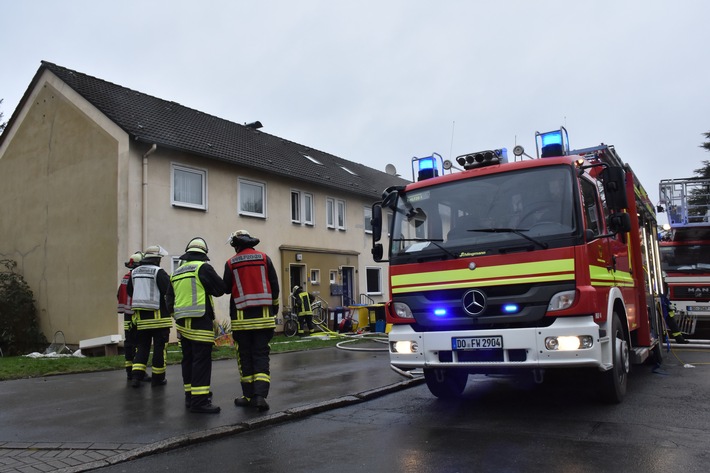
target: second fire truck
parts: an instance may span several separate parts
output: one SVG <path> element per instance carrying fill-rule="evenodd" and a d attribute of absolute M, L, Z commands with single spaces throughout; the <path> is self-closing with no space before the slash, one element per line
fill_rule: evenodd
<path fill-rule="evenodd" d="M 669 298 L 683 318 L 690 323 L 684 328 L 694 332 L 694 324 L 707 325 L 710 320 L 710 179 L 701 177 L 666 179 L 659 183 L 659 192 L 661 203 L 659 210 L 665 210 L 668 220 L 668 227 L 662 236 L 660 244 L 662 267 L 666 274 L 665 279 L 669 286 Z"/>
<path fill-rule="evenodd" d="M 382 201 L 373 205 L 373 254 L 376 260 L 389 260 L 390 300 L 386 306 L 391 366 L 400 372 L 422 370 L 430 392 L 440 398 L 458 397 L 464 392 L 469 374 L 530 373 L 540 382 L 546 370 L 581 367 L 597 377 L 601 396 L 609 402 L 621 402 L 626 392 L 631 363 L 661 362 L 662 348 L 658 335 L 663 325 L 658 293 L 662 284 L 655 209 L 631 168 L 622 162 L 613 146 L 603 145 L 570 151 L 565 128 L 536 135 L 537 158 L 529 157 L 520 146 L 513 150 L 517 159 L 508 162 L 506 149 L 485 150 L 456 157 L 456 165 L 436 155 L 412 160 L 416 181 L 406 186 L 386 188 Z M 384 221 L 389 221 L 388 242 L 382 243 Z"/>

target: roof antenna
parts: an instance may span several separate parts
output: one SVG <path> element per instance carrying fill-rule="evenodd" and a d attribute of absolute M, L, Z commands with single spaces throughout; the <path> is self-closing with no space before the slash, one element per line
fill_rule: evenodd
<path fill-rule="evenodd" d="M 453 145 L 454 135 L 455 121 L 453 121 L 452 124 L 452 132 L 451 137 L 450 152 L 449 156 L 451 159 Z"/>

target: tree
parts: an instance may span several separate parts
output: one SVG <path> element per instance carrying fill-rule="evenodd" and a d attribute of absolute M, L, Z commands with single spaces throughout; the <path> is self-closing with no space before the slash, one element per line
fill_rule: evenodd
<path fill-rule="evenodd" d="M 0 111 L 0 135 L 2 134 L 7 124 L 7 122 L 3 122 L 3 117 L 4 115 L 2 111 Z M 0 99 L 0 104 L 1 106 L 4 99 Z"/>
<path fill-rule="evenodd" d="M 703 168 L 695 169 L 694 172 L 698 177 L 710 178 L 710 160 L 702 160 Z M 700 147 L 706 149 L 704 150 L 710 151 L 710 132 L 704 133 L 703 134 L 708 141 L 701 144 Z"/>
<path fill-rule="evenodd" d="M 47 340 L 40 330 L 35 303 L 31 289 L 22 276 L 15 272 L 17 265 L 15 261 L 7 259 L 0 259 L 0 349 L 5 356 L 23 355 L 47 347 Z"/>

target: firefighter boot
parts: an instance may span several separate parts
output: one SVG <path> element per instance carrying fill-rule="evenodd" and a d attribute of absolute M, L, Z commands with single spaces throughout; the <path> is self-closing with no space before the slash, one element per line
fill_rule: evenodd
<path fill-rule="evenodd" d="M 248 407 L 250 404 L 250 399 L 244 396 L 237 398 L 234 399 L 234 402 L 235 406 L 240 407 Z"/>
<path fill-rule="evenodd" d="M 192 397 L 192 401 L 191 403 L 190 412 L 197 413 L 202 413 L 215 414 L 220 412 L 220 407 L 212 404 L 209 395 L 196 395 Z"/>
<path fill-rule="evenodd" d="M 255 407 L 261 412 L 266 411 L 270 408 L 266 400 L 263 396 L 257 395 L 251 398 L 250 403 L 251 407 Z"/>
<path fill-rule="evenodd" d="M 681 344 L 688 344 L 689 342 L 687 339 L 686 340 L 682 334 L 678 334 L 680 335 L 675 336 L 675 339 L 676 343 Z"/>
<path fill-rule="evenodd" d="M 192 397 L 190 392 L 185 392 L 185 407 L 188 409 L 192 408 L 191 407 L 191 403 Z"/>

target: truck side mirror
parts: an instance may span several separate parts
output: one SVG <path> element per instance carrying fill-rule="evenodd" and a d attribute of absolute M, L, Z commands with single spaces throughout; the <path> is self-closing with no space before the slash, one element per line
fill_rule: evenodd
<path fill-rule="evenodd" d="M 601 176 L 604 186 L 607 206 L 614 212 L 619 212 L 624 209 L 628 209 L 628 203 L 626 193 L 626 174 L 624 169 L 620 167 L 607 167 L 601 172 Z"/>
<path fill-rule="evenodd" d="M 381 262 L 383 258 L 383 247 L 381 243 L 376 243 L 378 244 L 374 244 L 371 250 L 373 257 L 374 261 L 379 262 Z"/>
<path fill-rule="evenodd" d="M 381 239 L 382 221 L 382 210 L 381 203 L 375 203 L 372 207 L 371 227 L 372 229 L 373 243 L 377 242 Z"/>
<path fill-rule="evenodd" d="M 614 233 L 625 233 L 631 231 L 631 221 L 629 213 L 615 213 L 610 215 L 609 220 L 609 224 L 610 230 Z"/>

